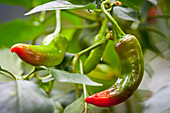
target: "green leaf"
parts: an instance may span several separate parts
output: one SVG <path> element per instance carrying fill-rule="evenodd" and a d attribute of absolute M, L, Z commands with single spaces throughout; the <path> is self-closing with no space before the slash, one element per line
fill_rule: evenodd
<path fill-rule="evenodd" d="M 81 50 L 82 50 L 92 45 L 93 43 L 94 38 L 97 34 L 99 31 L 99 27 L 95 27 L 95 28 L 88 29 L 84 29 L 80 35 L 79 38 L 79 43 Z M 95 24 L 93 23 L 87 23 L 89 24 Z M 84 22 L 86 23 L 88 22 Z"/>
<path fill-rule="evenodd" d="M 58 101 L 64 106 L 67 106 L 76 100 L 76 92 L 77 91 L 73 90 L 68 93 L 64 95 L 63 95 L 56 99 Z M 80 89 L 79 92 L 80 96 L 82 92 Z"/>
<path fill-rule="evenodd" d="M 139 35 L 138 39 L 140 43 L 144 53 L 146 53 L 144 52 L 148 49 L 161 56 L 162 57 L 163 56 L 159 49 L 157 48 L 153 41 L 152 37 L 150 37 L 148 33 L 149 29 L 145 29 L 141 28 L 143 29 L 139 28 L 140 37 Z"/>
<path fill-rule="evenodd" d="M 147 0 L 155 6 L 157 6 L 157 0 Z"/>
<path fill-rule="evenodd" d="M 48 70 L 51 75 L 58 81 L 61 82 L 76 83 L 84 84 L 88 85 L 97 86 L 102 86 L 102 84 L 97 83 L 90 80 L 86 75 L 77 73 L 70 73 L 66 71 L 55 69 L 47 68 L 43 68 L 47 70 Z"/>
<path fill-rule="evenodd" d="M 143 2 L 147 0 L 120 0 L 118 1 L 122 2 L 122 6 L 126 6 L 136 10 L 137 11 L 139 11 L 139 7 L 143 4 Z"/>
<path fill-rule="evenodd" d="M 82 96 L 79 98 L 71 104 L 65 108 L 64 112 L 62 113 L 81 113 L 84 109 L 84 105 L 85 107 L 84 102 L 83 96 Z"/>
<path fill-rule="evenodd" d="M 65 108 L 64 113 L 82 113 L 83 112 L 85 108 L 85 104 L 83 95 L 71 104 Z M 110 113 L 109 109 L 107 108 L 97 107 L 93 105 L 89 104 L 87 110 L 88 108 L 87 112 L 88 110 L 88 113 Z"/>
<path fill-rule="evenodd" d="M 37 26 L 32 23 L 32 20 L 31 22 L 22 20 L 21 19 L 17 19 L 17 20 L 12 21 L 8 23 L 4 23 L 0 25 L 0 47 L 4 46 L 6 47 L 10 47 L 15 44 L 17 43 L 21 43 L 26 41 L 31 40 L 43 33 L 44 29 L 45 31 L 45 26 Z"/>
<path fill-rule="evenodd" d="M 148 17 L 148 12 L 151 6 L 152 5 L 148 2 L 143 2 L 145 3 L 141 6 L 140 10 L 141 8 L 141 13 L 140 17 L 141 23 L 143 23 L 147 21 Z"/>
<path fill-rule="evenodd" d="M 80 5 L 86 5 L 95 1 L 96 0 L 66 0 L 69 2 L 73 4 Z"/>
<path fill-rule="evenodd" d="M 57 0 L 59 1 L 54 1 L 46 3 L 42 5 L 40 5 L 36 7 L 24 15 L 28 15 L 42 11 L 50 10 L 63 9 L 95 9 L 96 7 L 96 5 L 92 3 L 87 5 L 76 5 L 72 4 L 69 2 L 61 0 Z"/>
<path fill-rule="evenodd" d="M 30 9 L 31 7 L 31 2 L 33 1 L 29 0 L 0 0 L 0 3 L 11 5 L 15 5 L 24 6 L 26 9 Z"/>
<path fill-rule="evenodd" d="M 170 95 L 169 97 L 170 93 L 170 85 L 165 86 L 163 87 L 154 94 L 153 95 L 148 101 L 146 101 L 145 105 L 146 105 L 143 113 L 169 113 L 170 107 L 170 103 L 169 99 L 170 101 Z"/>
<path fill-rule="evenodd" d="M 10 49 L 4 48 L 6 49 L 1 49 L 0 52 L 0 65 L 2 68 L 7 70 L 17 76 L 23 75 L 21 74 L 23 73 L 22 66 L 22 62 L 18 57 L 16 54 L 12 54 L 10 51 Z"/>
<path fill-rule="evenodd" d="M 149 76 L 150 78 L 154 75 L 154 71 L 150 65 L 151 64 L 146 64 L 144 68 L 144 69 Z"/>
<path fill-rule="evenodd" d="M 170 14 L 170 6 L 169 8 L 170 4 L 170 1 L 168 0 L 157 0 L 159 5 L 161 9 L 164 14 Z"/>
<path fill-rule="evenodd" d="M 55 104 L 55 112 L 53 113 L 63 113 L 64 110 L 60 102 L 56 101 Z"/>
<path fill-rule="evenodd" d="M 147 100 L 152 96 L 152 92 L 148 90 L 141 89 L 137 89 L 133 95 L 135 97 L 136 101 L 141 102 L 143 102 Z"/>
<path fill-rule="evenodd" d="M 79 39 L 79 35 L 80 35 L 82 30 L 79 30 L 79 29 L 75 31 L 72 37 L 72 39 L 69 43 L 69 46 L 67 51 L 72 53 L 76 53 L 80 51 Z"/>
<path fill-rule="evenodd" d="M 0 112 L 3 113 L 53 113 L 54 111 L 54 102 L 48 98 L 45 94 L 38 86 L 33 83 L 29 81 L 16 80 L 18 81 L 4 82 L 0 82 L 0 90 L 1 88 L 0 97 Z"/>
<path fill-rule="evenodd" d="M 147 1 L 145 0 L 118 0 L 123 3 L 121 4 L 124 5 L 130 6 L 132 4 L 137 6 L 141 6 L 142 5 L 144 1 Z"/>
<path fill-rule="evenodd" d="M 114 15 L 122 19 L 126 20 L 135 21 L 139 23 L 138 14 L 138 12 L 130 8 L 126 8 L 117 6 L 113 8 Z"/>

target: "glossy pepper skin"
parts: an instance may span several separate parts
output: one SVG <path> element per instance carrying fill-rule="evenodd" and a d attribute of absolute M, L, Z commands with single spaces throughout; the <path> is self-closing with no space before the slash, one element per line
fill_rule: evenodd
<path fill-rule="evenodd" d="M 83 72 L 84 74 L 88 73 L 94 69 L 96 67 L 100 60 L 102 56 L 104 51 L 107 44 L 107 40 L 105 43 L 98 47 L 92 50 L 89 55 L 83 66 Z M 102 26 L 99 32 L 94 38 L 93 45 L 101 41 L 101 40 L 105 40 L 106 38 L 105 33 L 106 35 L 107 21 L 108 23 L 107 19 L 105 19 L 102 24 Z"/>
<path fill-rule="evenodd" d="M 142 79 L 144 70 L 144 63 L 142 50 L 140 45 L 137 39 L 132 35 L 126 35 L 122 40 L 115 44 L 115 50 L 119 57 L 121 67 L 121 73 L 114 85 L 108 89 L 92 95 L 86 98 L 85 101 L 86 102 L 101 107 L 108 107 L 119 104 L 129 98 L 137 88 L 139 85 Z"/>
<path fill-rule="evenodd" d="M 32 65 L 35 66 L 46 66 L 48 67 L 55 66 L 61 63 L 64 58 L 66 51 L 68 47 L 68 42 L 66 38 L 62 35 L 59 34 L 58 36 L 54 37 L 53 34 L 49 34 L 44 40 L 42 45 L 36 45 L 20 44 L 16 44 L 11 47 L 11 51 L 12 53 L 15 52 L 21 59 L 27 63 Z M 48 39 L 48 43 L 47 41 Z"/>

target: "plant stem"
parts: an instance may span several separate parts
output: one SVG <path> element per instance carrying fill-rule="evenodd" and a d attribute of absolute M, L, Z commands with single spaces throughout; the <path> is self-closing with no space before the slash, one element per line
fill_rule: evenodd
<path fill-rule="evenodd" d="M 24 80 L 28 79 L 31 75 L 38 71 L 43 70 L 44 70 L 44 68 L 38 67 L 34 67 L 34 70 L 31 72 L 25 77 L 22 79 Z"/>
<path fill-rule="evenodd" d="M 96 18 L 91 17 L 86 15 L 83 13 L 79 13 L 75 11 L 65 10 L 65 11 L 69 13 L 77 16 L 84 19 L 91 21 L 96 21 Z"/>
<path fill-rule="evenodd" d="M 111 1 L 107 0 L 103 2 L 101 6 L 101 8 L 106 17 L 109 19 L 113 26 L 115 31 L 116 31 L 116 32 L 118 36 L 118 38 L 119 38 L 124 35 L 126 34 L 121 30 L 121 29 L 116 21 L 111 15 L 109 12 L 108 14 L 108 12 L 105 8 L 105 4 L 110 4 L 110 2 Z"/>
<path fill-rule="evenodd" d="M 86 86 L 87 85 L 83 84 L 83 88 L 84 96 L 84 100 L 87 96 L 87 93 Z M 81 74 L 83 74 L 83 64 L 81 60 L 79 58 L 80 71 Z M 87 103 L 85 101 L 85 113 L 87 113 Z"/>
<path fill-rule="evenodd" d="M 46 11 L 41 11 L 39 18 L 39 19 L 41 23 L 44 22 L 45 18 L 45 15 Z"/>
<path fill-rule="evenodd" d="M 80 97 L 79 92 L 78 84 L 75 84 L 76 97 L 78 99 Z"/>
<path fill-rule="evenodd" d="M 53 76 L 50 74 L 44 77 L 39 77 L 36 73 L 36 78 L 40 80 L 49 79 Z"/>
<path fill-rule="evenodd" d="M 28 79 L 30 76 L 36 72 L 36 71 L 35 67 L 34 70 L 31 72 L 25 77 L 22 79 L 24 80 Z"/>
<path fill-rule="evenodd" d="M 126 100 L 125 103 L 126 109 L 126 113 L 132 113 L 131 105 L 130 100 Z"/>
<path fill-rule="evenodd" d="M 54 80 L 50 81 L 52 82 L 51 85 L 50 90 L 49 88 L 49 92 L 46 93 L 48 94 L 49 96 L 51 92 L 54 85 Z"/>
<path fill-rule="evenodd" d="M 56 11 L 56 28 L 53 34 L 55 36 L 57 36 L 59 33 L 61 29 L 61 25 L 60 16 L 60 10 L 58 8 Z"/>
<path fill-rule="evenodd" d="M 1 65 L 0 67 L 0 71 L 2 71 L 9 74 L 10 76 L 11 74 L 11 77 L 15 80 L 17 80 L 17 78 L 10 72 L 6 70 L 1 68 Z"/>
<path fill-rule="evenodd" d="M 99 42 L 81 51 L 74 56 L 72 63 L 73 68 L 72 69 L 73 74 L 75 71 L 75 67 L 76 63 L 80 56 L 91 50 L 96 48 L 100 46 L 106 42 L 109 38 L 109 35 L 107 35 L 106 38 L 105 38 Z"/>

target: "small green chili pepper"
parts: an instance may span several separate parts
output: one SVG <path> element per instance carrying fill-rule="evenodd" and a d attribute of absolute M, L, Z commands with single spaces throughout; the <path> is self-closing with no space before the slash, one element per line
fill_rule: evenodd
<path fill-rule="evenodd" d="M 16 44 L 11 47 L 11 52 L 15 52 L 22 60 L 29 64 L 36 66 L 46 66 L 48 67 L 55 66 L 61 63 L 64 58 L 66 51 L 68 47 L 68 42 L 66 38 L 62 35 L 58 34 L 58 36 L 53 36 L 53 34 L 49 34 L 44 40 L 42 45 L 36 45 L 20 44 Z"/>
<path fill-rule="evenodd" d="M 92 50 L 89 55 L 83 66 L 83 73 L 85 73 L 85 74 L 90 72 L 91 71 L 96 67 L 100 60 L 102 56 L 104 51 L 107 44 L 107 39 L 106 42 L 102 45 Z M 97 43 L 106 38 L 105 33 L 106 35 L 107 21 L 108 23 L 107 19 L 105 19 L 102 24 L 102 26 L 99 32 L 95 37 L 93 43 L 93 45 Z"/>
<path fill-rule="evenodd" d="M 130 97 L 137 88 L 141 81 L 143 76 L 144 68 L 144 63 L 142 50 L 140 45 L 137 39 L 132 35 L 125 35 L 119 42 L 115 44 L 115 49 L 117 54 L 118 54 L 120 61 L 121 69 L 121 73 L 116 82 L 112 87 L 108 89 L 92 95 L 86 98 L 85 101 L 86 102 L 101 107 L 107 107 L 115 105 L 120 103 L 124 101 Z"/>

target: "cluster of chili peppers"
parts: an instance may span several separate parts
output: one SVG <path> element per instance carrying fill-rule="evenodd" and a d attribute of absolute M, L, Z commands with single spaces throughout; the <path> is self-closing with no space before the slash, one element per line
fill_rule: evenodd
<path fill-rule="evenodd" d="M 85 102 L 101 107 L 107 107 L 115 105 L 120 103 L 124 101 L 129 98 L 138 87 L 142 79 L 144 70 L 144 66 L 143 55 L 142 50 L 140 44 L 136 38 L 136 37 L 130 34 L 125 34 L 118 25 L 117 23 L 112 16 L 108 11 L 105 6 L 110 6 L 110 1 L 106 0 L 101 5 L 101 9 L 104 14 L 106 17 L 103 21 L 101 28 L 98 34 L 95 36 L 93 44 L 95 47 L 90 53 L 83 66 L 83 71 L 85 74 L 88 73 L 94 69 L 100 61 L 108 41 L 108 27 L 107 29 L 108 20 L 110 21 L 112 25 L 112 29 L 114 37 L 115 37 L 116 43 L 114 47 L 119 58 L 120 62 L 121 72 L 116 82 L 110 88 L 92 95 L 86 98 Z M 59 65 L 63 60 L 68 47 L 68 42 L 64 36 L 60 34 L 59 33 L 56 37 L 52 34 L 51 34 L 45 38 L 42 44 L 43 45 L 39 45 L 17 44 L 13 46 L 12 45 L 11 52 L 16 52 L 18 56 L 24 61 L 34 66 L 47 66 L 47 67 Z M 50 42 L 46 43 L 49 39 L 50 37 Z M 115 3 L 118 4 L 118 2 Z"/>

